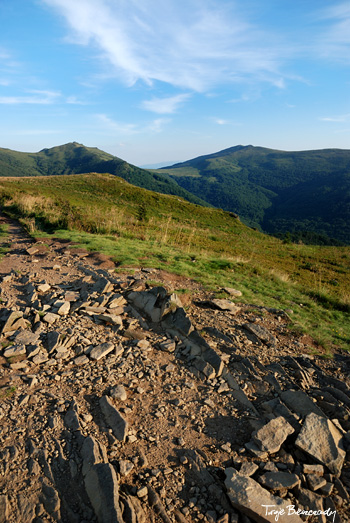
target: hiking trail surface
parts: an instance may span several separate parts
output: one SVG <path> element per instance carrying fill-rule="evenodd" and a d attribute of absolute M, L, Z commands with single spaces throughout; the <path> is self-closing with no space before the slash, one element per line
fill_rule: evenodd
<path fill-rule="evenodd" d="M 289 314 L 284 311 L 239 303 L 240 290 L 226 289 L 227 299 L 217 300 L 194 281 L 146 267 L 117 273 L 111 259 L 54 239 L 34 242 L 16 223 L 3 216 L 2 223 L 8 223 L 8 237 L 0 240 L 10 247 L 0 263 L 0 523 L 54 522 L 75 523 L 194 523 L 302 522 L 306 510 L 309 522 L 350 522 L 350 358 L 346 352 L 336 353 L 331 361 L 311 354 L 312 339 L 294 336 L 288 328 Z M 176 294 L 177 289 L 186 289 L 191 293 Z"/>

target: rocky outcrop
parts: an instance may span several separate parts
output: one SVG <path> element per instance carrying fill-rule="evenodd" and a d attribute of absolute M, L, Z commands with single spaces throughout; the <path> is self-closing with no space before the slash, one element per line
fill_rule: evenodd
<path fill-rule="evenodd" d="M 0 522 L 36 521 L 143 523 L 150 521 L 219 523 L 263 521 L 299 521 L 307 509 L 323 521 L 345 521 L 350 510 L 349 497 L 350 402 L 349 357 L 345 353 L 332 363 L 307 354 L 303 345 L 287 331 L 282 311 L 266 309 L 261 317 L 247 306 L 218 299 L 199 289 L 197 299 L 185 307 L 175 289 L 169 289 L 169 276 L 163 277 L 163 284 L 152 288 L 147 278 L 162 278 L 152 268 L 122 275 L 87 264 L 64 245 L 53 241 L 49 248 L 42 250 L 33 246 L 14 258 L 9 255 L 10 270 L 2 276 L 0 313 Z"/>

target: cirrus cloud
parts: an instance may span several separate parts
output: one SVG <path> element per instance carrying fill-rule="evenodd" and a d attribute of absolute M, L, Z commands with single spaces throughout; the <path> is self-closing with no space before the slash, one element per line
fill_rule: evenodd
<path fill-rule="evenodd" d="M 203 92 L 221 83 L 241 82 L 252 77 L 281 86 L 281 74 L 279 70 L 283 46 L 277 45 L 274 36 L 247 22 L 238 7 L 239 3 L 227 0 L 214 3 L 210 0 L 177 0 L 152 0 L 142 3 L 138 0 L 60 0 L 42 0 L 42 2 L 58 11 L 64 18 L 70 29 L 70 40 L 78 44 L 93 46 L 113 66 L 115 73 L 131 86 L 140 80 L 151 86 L 156 80 L 174 86 L 199 92 Z"/>

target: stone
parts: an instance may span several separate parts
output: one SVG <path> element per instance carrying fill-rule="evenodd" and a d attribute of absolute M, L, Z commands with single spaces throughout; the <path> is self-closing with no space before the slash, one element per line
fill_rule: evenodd
<path fill-rule="evenodd" d="M 116 474 L 112 465 L 108 463 L 99 463 L 92 466 L 87 473 L 84 479 L 85 488 L 96 516 L 99 523 L 124 523 L 119 502 L 119 487 Z"/>
<path fill-rule="evenodd" d="M 323 476 L 324 472 L 324 468 L 322 465 L 316 464 L 303 464 L 303 473 L 306 474 L 311 474 L 321 476 Z"/>
<path fill-rule="evenodd" d="M 32 255 L 33 255 L 39 252 L 39 248 L 38 247 L 34 245 L 35 246 L 29 247 L 31 248 L 26 249 L 27 254 Z"/>
<path fill-rule="evenodd" d="M 176 347 L 176 343 L 174 340 L 170 339 L 162 341 L 158 345 L 159 349 L 165 351 L 165 352 L 169 352 L 171 353 L 175 351 Z"/>
<path fill-rule="evenodd" d="M 300 485 L 300 480 L 297 475 L 286 472 L 267 472 L 261 476 L 260 475 L 259 482 L 264 486 L 271 490 L 275 490 L 282 491 L 288 490 Z"/>
<path fill-rule="evenodd" d="M 58 307 L 57 314 L 61 316 L 65 316 L 69 314 L 70 310 L 70 302 L 65 300 L 59 308 Z"/>
<path fill-rule="evenodd" d="M 114 399 L 116 399 L 122 401 L 126 401 L 127 397 L 127 394 L 125 388 L 124 389 L 123 385 L 117 385 L 111 389 L 109 395 Z"/>
<path fill-rule="evenodd" d="M 273 413 L 277 417 L 282 416 L 292 425 L 295 430 L 300 430 L 300 425 L 298 421 L 298 416 L 290 411 L 285 404 L 281 402 L 279 398 L 275 398 L 264 403 L 260 406 L 268 413 Z"/>
<path fill-rule="evenodd" d="M 306 416 L 312 412 L 320 416 L 325 417 L 325 415 L 306 393 L 302 391 L 286 390 L 281 393 L 280 396 L 282 400 L 291 410 L 297 414 L 302 417 Z"/>
<path fill-rule="evenodd" d="M 44 315 L 43 320 L 45 322 L 51 325 L 52 324 L 56 322 L 56 321 L 60 319 L 60 316 L 57 314 L 52 313 L 48 313 Z"/>
<path fill-rule="evenodd" d="M 80 366 L 80 365 L 84 365 L 90 362 L 89 358 L 84 354 L 74 359 L 74 364 Z"/>
<path fill-rule="evenodd" d="M 137 490 L 137 495 L 139 498 L 143 498 L 147 496 L 148 494 L 148 492 L 147 487 L 141 487 L 141 488 Z"/>
<path fill-rule="evenodd" d="M 200 357 L 196 357 L 191 363 L 192 363 L 192 365 L 209 379 L 211 379 L 215 378 L 216 374 L 215 369 L 208 363 L 201 358 Z"/>
<path fill-rule="evenodd" d="M 73 401 L 70 406 L 65 415 L 64 420 L 66 426 L 73 431 L 76 431 L 81 430 L 81 426 L 78 414 L 78 407 L 77 402 Z"/>
<path fill-rule="evenodd" d="M 39 365 L 48 361 L 49 358 L 48 357 L 47 353 L 41 352 L 37 353 L 32 359 L 32 361 L 35 365 Z"/>
<path fill-rule="evenodd" d="M 59 332 L 55 331 L 51 331 L 47 333 L 46 349 L 47 347 L 48 352 L 52 352 L 53 351 L 61 344 L 62 338 L 61 334 Z"/>
<path fill-rule="evenodd" d="M 26 330 L 22 331 L 20 331 L 14 338 L 14 342 L 19 345 L 24 345 L 35 344 L 38 340 L 40 336 L 40 334 L 38 333 L 34 333 L 30 331 Z"/>
<path fill-rule="evenodd" d="M 113 287 L 109 280 L 106 280 L 108 279 L 102 277 L 98 280 L 95 283 L 92 287 L 92 292 L 95 292 L 103 294 L 109 292 L 112 288 Z"/>
<path fill-rule="evenodd" d="M 29 497 L 26 493 L 21 493 L 17 495 L 18 504 L 18 508 L 20 513 L 20 517 L 19 521 L 25 523 L 29 523 L 33 521 L 35 517 L 36 500 L 33 499 L 33 497 Z"/>
<path fill-rule="evenodd" d="M 123 518 L 126 523 L 147 523 L 147 518 L 140 501 L 137 497 L 129 495 L 129 496 L 124 495 L 121 499 L 121 503 L 123 504 Z"/>
<path fill-rule="evenodd" d="M 37 290 L 38 292 L 45 293 L 49 290 L 50 290 L 51 286 L 49 284 L 45 283 L 43 284 L 38 285 Z"/>
<path fill-rule="evenodd" d="M 190 320 L 183 308 L 178 308 L 174 313 L 170 313 L 163 318 L 161 324 L 164 329 L 172 332 L 179 333 L 184 336 L 188 336 L 194 329 Z"/>
<path fill-rule="evenodd" d="M 123 325 L 122 319 L 120 316 L 113 314 L 100 314 L 99 316 L 98 314 L 98 319 L 102 321 L 107 324 L 110 324 L 114 326 L 118 326 L 120 329 Z"/>
<path fill-rule="evenodd" d="M 97 361 L 108 354 L 114 350 L 114 344 L 110 342 L 106 342 L 96 346 L 91 350 L 90 354 L 90 358 Z"/>
<path fill-rule="evenodd" d="M 283 417 L 279 417 L 273 419 L 256 432 L 253 436 L 254 443 L 258 446 L 261 451 L 270 453 L 271 454 L 278 452 L 280 450 L 281 446 L 287 438 L 290 435 L 294 433 L 294 429 Z"/>
<path fill-rule="evenodd" d="M 287 506 L 291 504 L 281 498 L 273 495 L 251 478 L 241 475 L 231 468 L 225 469 L 226 477 L 225 484 L 228 497 L 233 507 L 254 520 L 260 523 L 275 523 L 278 515 L 285 516 L 289 523 L 302 523 L 301 518 L 296 514 L 288 514 L 289 510 Z"/>
<path fill-rule="evenodd" d="M 320 463 L 326 466 L 333 475 L 339 476 L 343 465 L 346 453 L 344 449 L 342 439 L 343 435 L 331 421 L 314 413 L 310 413 L 305 419 L 303 426 L 297 439 L 295 445 L 300 449 Z"/>
<path fill-rule="evenodd" d="M 265 343 L 269 343 L 273 345 L 277 344 L 276 343 L 276 338 L 264 327 L 260 325 L 253 323 L 247 323 L 242 326 L 251 333 L 255 335 L 257 338 Z"/>
<path fill-rule="evenodd" d="M 48 480 L 47 482 L 46 477 L 43 482 L 42 489 L 42 496 L 40 496 L 42 502 L 46 510 L 52 517 L 56 521 L 60 521 L 61 518 L 60 513 L 60 507 L 61 503 L 57 491 L 53 487 L 49 485 Z"/>
<path fill-rule="evenodd" d="M 83 476 L 87 476 L 86 475 L 93 465 L 104 462 L 103 456 L 102 456 L 98 442 L 91 436 L 87 436 L 89 437 L 84 438 L 84 441 L 80 450 L 80 454 L 83 460 L 82 472 Z"/>
<path fill-rule="evenodd" d="M 312 474 L 308 474 L 306 477 L 310 490 L 315 491 L 326 485 L 327 482 L 326 479 L 320 476 Z"/>
<path fill-rule="evenodd" d="M 333 491 L 334 487 L 333 483 L 329 482 L 327 482 L 321 487 L 320 488 L 320 493 L 324 496 L 330 496 Z"/>
<path fill-rule="evenodd" d="M 237 306 L 230 301 L 225 299 L 213 299 L 208 301 L 208 304 L 217 309 L 230 312 L 232 314 L 236 314 L 240 312 L 241 308 Z"/>
<path fill-rule="evenodd" d="M 15 346 L 11 346 L 5 349 L 3 354 L 5 358 L 7 358 L 19 356 L 25 354 L 26 354 L 26 349 L 24 345 L 13 345 Z"/>
<path fill-rule="evenodd" d="M 102 396 L 99 402 L 101 409 L 105 418 L 106 422 L 112 430 L 115 437 L 120 441 L 125 441 L 128 431 L 128 423 L 113 405 L 111 401 L 107 396 Z"/>
<path fill-rule="evenodd" d="M 256 464 L 252 462 L 243 462 L 239 471 L 239 473 L 240 475 L 249 477 L 253 475 L 259 468 L 260 467 Z"/>
<path fill-rule="evenodd" d="M 133 470 L 134 466 L 134 465 L 131 461 L 127 460 L 120 460 L 119 463 L 119 467 L 120 473 L 122 476 L 126 476 Z"/>
<path fill-rule="evenodd" d="M 4 334 L 13 330 L 15 330 L 13 326 L 17 320 L 23 317 L 23 312 L 21 311 L 14 311 L 12 312 L 11 312 L 4 325 L 2 329 L 2 333 Z"/>
<path fill-rule="evenodd" d="M 238 297 L 242 296 L 242 292 L 238 290 L 232 288 L 224 287 L 223 290 L 228 294 L 234 297 Z"/>
<path fill-rule="evenodd" d="M 323 523 L 328 523 L 328 520 L 324 514 L 323 516 L 324 509 L 323 500 L 322 496 L 314 493 L 304 488 L 300 488 L 298 495 L 298 506 L 302 506 L 304 510 L 320 512 L 320 516 L 319 520 Z M 332 519 L 329 521 L 334 521 Z"/>
<path fill-rule="evenodd" d="M 108 301 L 107 305 L 109 309 L 117 308 L 118 307 L 122 307 L 127 304 L 127 302 L 123 296 L 118 294 L 114 294 L 112 298 Z"/>

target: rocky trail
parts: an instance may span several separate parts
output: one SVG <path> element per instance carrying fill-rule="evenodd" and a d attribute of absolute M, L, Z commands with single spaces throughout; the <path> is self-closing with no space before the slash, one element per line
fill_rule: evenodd
<path fill-rule="evenodd" d="M 0 523 L 60 522 L 69 523 L 184 523 L 315 522 L 350 522 L 350 356 L 343 352 L 327 361 L 310 353 L 310 340 L 293 336 L 288 328 L 289 312 L 239 304 L 240 292 L 226 288 L 227 299 L 216 299 L 191 281 L 153 269 L 130 270 L 127 274 L 116 273 L 114 265 L 105 255 L 92 254 L 59 241 L 34 242 L 16 223 L 9 222 L 9 250 L 0 263 Z M 187 287 L 191 293 L 176 292 Z"/>

